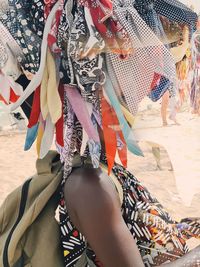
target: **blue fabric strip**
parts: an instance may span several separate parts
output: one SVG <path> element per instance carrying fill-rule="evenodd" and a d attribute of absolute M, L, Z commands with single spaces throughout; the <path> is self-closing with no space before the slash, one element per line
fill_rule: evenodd
<path fill-rule="evenodd" d="M 143 156 L 143 153 L 138 145 L 134 139 L 133 131 L 129 126 L 127 122 L 124 117 L 123 113 L 121 110 L 120 104 L 115 93 L 113 86 L 108 76 L 107 77 L 105 87 L 105 91 L 110 101 L 110 102 L 114 109 L 118 118 L 124 138 L 126 142 L 128 150 L 134 154 L 139 156 Z"/>

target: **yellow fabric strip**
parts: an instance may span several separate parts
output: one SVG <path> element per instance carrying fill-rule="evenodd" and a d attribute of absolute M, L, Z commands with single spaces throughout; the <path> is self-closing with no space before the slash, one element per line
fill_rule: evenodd
<path fill-rule="evenodd" d="M 47 49 L 46 63 L 41 84 L 40 105 L 41 103 L 41 112 L 44 120 L 46 120 L 48 113 L 49 113 L 53 124 L 55 124 L 60 118 L 62 114 L 62 105 L 58 90 L 58 84 L 56 76 L 56 66 L 55 61 L 49 49 Z"/>
<path fill-rule="evenodd" d="M 41 144 L 44 131 L 43 126 L 40 124 L 42 123 L 40 123 L 38 131 L 38 134 L 36 142 L 36 147 L 37 155 L 39 158 L 40 152 Z"/>
<path fill-rule="evenodd" d="M 129 123 L 132 127 L 133 126 L 135 118 L 134 117 L 123 105 L 121 105 L 121 109 L 126 119 Z"/>
<path fill-rule="evenodd" d="M 58 83 L 56 75 L 56 66 L 55 61 L 51 53 L 48 48 L 47 55 L 47 61 L 48 75 L 48 79 L 47 98 L 48 108 L 51 119 L 53 124 L 55 124 L 60 118 L 62 114 L 62 105 L 58 90 Z"/>

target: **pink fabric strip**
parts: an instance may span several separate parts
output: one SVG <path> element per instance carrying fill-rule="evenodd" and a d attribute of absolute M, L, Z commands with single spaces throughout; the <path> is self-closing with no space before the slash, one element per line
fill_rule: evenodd
<path fill-rule="evenodd" d="M 65 85 L 65 90 L 69 101 L 72 107 L 77 118 L 81 124 L 83 128 L 86 132 L 88 136 L 88 138 L 93 140 L 96 142 L 100 142 L 98 133 L 93 124 L 86 106 L 86 104 L 82 97 L 81 96 L 76 86 L 69 85 Z"/>

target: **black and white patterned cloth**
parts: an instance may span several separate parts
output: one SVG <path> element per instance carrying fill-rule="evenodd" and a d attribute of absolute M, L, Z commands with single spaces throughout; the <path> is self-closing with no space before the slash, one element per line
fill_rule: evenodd
<path fill-rule="evenodd" d="M 13 0 L 8 1 L 9 8 L 3 10 L 0 14 L 0 20 L 3 24 L 9 31 L 12 36 L 16 41 L 20 47 L 22 51 L 24 56 L 21 60 L 21 63 L 24 69 L 32 73 L 34 73 L 38 70 L 40 62 L 40 54 L 41 44 L 43 33 L 45 20 L 44 22 L 44 8 L 43 1 L 39 0 L 32 0 L 28 1 L 28 0 L 23 1 Z"/>

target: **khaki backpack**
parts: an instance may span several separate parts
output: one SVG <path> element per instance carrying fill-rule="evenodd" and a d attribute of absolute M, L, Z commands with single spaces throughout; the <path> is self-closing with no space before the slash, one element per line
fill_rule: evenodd
<path fill-rule="evenodd" d="M 54 151 L 50 151 L 44 159 L 38 159 L 36 163 L 37 174 L 27 181 L 21 186 L 12 192 L 6 199 L 0 209 L 0 267 L 64 267 L 64 264 L 60 242 L 59 226 L 55 218 L 55 213 L 58 203 L 58 194 L 57 190 L 62 179 L 62 166 L 58 154 Z"/>

